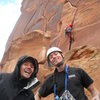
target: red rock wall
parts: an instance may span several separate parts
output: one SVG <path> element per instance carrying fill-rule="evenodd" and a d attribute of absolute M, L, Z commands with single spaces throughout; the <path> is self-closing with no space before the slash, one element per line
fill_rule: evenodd
<path fill-rule="evenodd" d="M 1 64 L 2 71 L 9 72 L 13 71 L 16 63 L 19 57 L 22 55 L 26 54 L 31 55 L 37 58 L 42 65 L 40 65 L 40 69 L 38 75 L 39 78 L 42 83 L 43 79 L 47 76 L 49 72 L 50 74 L 52 69 L 48 70 L 47 65 L 47 63 L 43 64 L 45 60 L 43 59 L 45 56 L 46 49 L 51 46 L 58 46 L 64 51 L 65 55 L 67 51 L 70 56 L 68 57 L 72 60 L 67 59 L 68 55 L 66 55 L 65 56 L 66 60 L 69 64 L 72 64 L 80 66 L 80 65 L 84 66 L 85 70 L 87 70 L 87 72 L 89 72 L 91 67 L 89 67 L 90 66 L 95 66 L 95 62 L 88 63 L 88 67 L 87 67 L 85 67 L 83 63 L 87 62 L 90 56 L 91 57 L 92 56 L 88 54 L 91 52 L 92 47 L 94 47 L 99 50 L 98 51 L 97 55 L 98 54 L 100 53 L 100 33 L 100 0 L 23 0 L 22 4 L 21 11 L 22 12 L 10 36 L 7 42 L 5 51 Z M 72 51 L 68 51 L 69 39 L 64 34 L 64 28 L 72 22 L 73 26 L 72 32 L 74 36 L 74 41 L 72 44 Z M 91 46 L 88 51 L 88 49 L 83 48 L 81 52 L 81 55 L 78 51 L 80 51 L 80 49 L 76 49 L 81 46 L 85 46 L 83 45 L 87 45 L 86 47 Z M 100 72 L 100 68 L 96 66 L 96 69 L 91 68 L 92 72 L 96 70 L 98 74 Z M 99 77 L 99 75 L 95 76 L 94 75 L 94 80 L 97 80 Z M 99 56 L 98 59 L 96 58 L 97 65 L 99 66 Z M 89 57 L 87 59 L 83 59 L 85 57 L 82 54 L 84 54 L 84 55 Z M 99 82 L 98 80 L 96 84 L 98 87 Z M 79 53 L 81 56 L 80 58 L 79 54 L 77 57 L 77 53 Z M 91 73 L 89 74 L 92 76 L 95 74 Z M 74 62 L 76 58 L 78 61 Z M 83 58 L 81 59 L 82 56 L 83 56 Z"/>

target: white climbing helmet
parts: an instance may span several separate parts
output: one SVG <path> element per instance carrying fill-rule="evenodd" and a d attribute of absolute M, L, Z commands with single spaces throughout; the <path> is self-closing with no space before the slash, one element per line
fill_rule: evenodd
<path fill-rule="evenodd" d="M 47 53 L 46 57 L 47 55 L 47 57 L 48 66 L 51 66 L 49 59 L 49 55 L 53 52 L 57 51 L 61 53 L 62 53 L 62 50 L 57 47 L 52 47 L 48 49 Z"/>
<path fill-rule="evenodd" d="M 62 50 L 57 47 L 50 47 L 52 48 L 48 49 L 47 54 L 47 59 L 49 55 L 53 52 L 57 51 L 62 53 Z"/>

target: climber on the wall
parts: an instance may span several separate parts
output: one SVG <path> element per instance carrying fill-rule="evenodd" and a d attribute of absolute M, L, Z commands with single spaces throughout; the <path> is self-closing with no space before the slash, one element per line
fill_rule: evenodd
<path fill-rule="evenodd" d="M 72 24 L 71 24 L 67 25 L 67 26 L 64 31 L 65 31 L 65 36 L 68 36 L 69 40 L 69 51 L 71 49 L 71 45 L 74 40 L 74 37 L 72 33 Z"/>

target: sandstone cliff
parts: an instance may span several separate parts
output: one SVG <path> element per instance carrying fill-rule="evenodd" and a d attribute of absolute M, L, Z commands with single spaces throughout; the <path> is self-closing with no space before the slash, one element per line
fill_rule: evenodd
<path fill-rule="evenodd" d="M 56 46 L 60 47 L 63 51 L 65 55 L 66 61 L 69 65 L 75 66 L 79 66 L 86 70 L 93 78 L 96 82 L 97 83 L 95 83 L 99 90 L 100 90 L 99 83 L 100 83 L 99 79 L 100 75 L 99 76 L 100 70 L 100 63 L 99 65 L 100 59 L 100 30 L 100 0 L 23 0 L 21 10 L 22 13 L 17 22 L 7 42 L 5 51 L 1 64 L 2 71 L 8 72 L 12 72 L 15 66 L 16 62 L 20 56 L 26 54 L 31 55 L 37 58 L 41 64 L 39 70 L 38 77 L 42 83 L 47 74 L 52 73 L 53 68 L 52 70 L 48 68 L 46 62 L 44 65 L 44 60 L 46 49 L 51 46 Z M 69 51 L 68 49 L 69 41 L 68 37 L 65 37 L 64 32 L 64 28 L 72 22 L 73 26 L 72 32 L 74 36 L 74 41 L 72 44 L 72 49 Z"/>

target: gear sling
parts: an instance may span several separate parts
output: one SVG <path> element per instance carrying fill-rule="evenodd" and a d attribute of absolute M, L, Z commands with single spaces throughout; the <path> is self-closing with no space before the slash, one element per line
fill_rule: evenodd
<path fill-rule="evenodd" d="M 55 72 L 54 75 L 54 96 L 55 100 L 75 100 L 75 99 L 70 93 L 67 89 L 67 80 L 68 72 L 68 68 L 66 64 L 65 65 L 65 73 L 66 71 L 65 76 L 65 91 L 60 98 L 57 94 L 56 96 L 56 87 L 55 76 Z"/>

